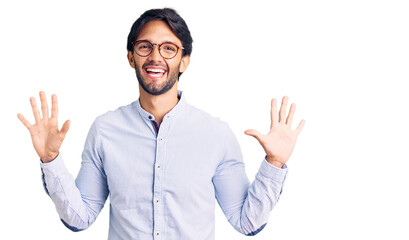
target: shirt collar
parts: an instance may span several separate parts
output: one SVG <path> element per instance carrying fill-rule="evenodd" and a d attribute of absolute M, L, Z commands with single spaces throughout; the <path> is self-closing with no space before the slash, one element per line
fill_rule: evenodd
<path fill-rule="evenodd" d="M 163 117 L 173 117 L 181 113 L 186 106 L 187 105 L 186 100 L 182 91 L 178 89 L 177 94 L 177 95 L 179 99 L 178 103 Z M 150 120 L 154 120 L 154 116 L 153 115 L 142 108 L 140 102 L 140 98 L 139 98 L 135 105 L 137 110 L 140 114 L 143 119 Z"/>

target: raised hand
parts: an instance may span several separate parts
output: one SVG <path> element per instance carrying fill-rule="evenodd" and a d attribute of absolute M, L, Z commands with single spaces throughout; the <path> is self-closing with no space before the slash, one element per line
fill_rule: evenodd
<path fill-rule="evenodd" d="M 17 116 L 22 123 L 26 126 L 30 133 L 32 139 L 33 145 L 37 153 L 41 160 L 45 163 L 50 162 L 58 156 L 59 150 L 67 132 L 69 128 L 70 123 L 69 119 L 65 122 L 60 130 L 58 130 L 58 107 L 57 96 L 53 93 L 52 98 L 51 119 L 49 116 L 49 111 L 45 94 L 42 90 L 40 93 L 41 106 L 42 114 L 42 119 L 39 111 L 34 97 L 30 97 L 30 101 L 34 116 L 35 120 L 35 124 L 30 124 L 30 122 L 24 118 L 22 114 L 19 113 Z"/>
<path fill-rule="evenodd" d="M 291 104 L 290 111 L 286 119 L 285 119 L 288 100 L 288 96 L 284 96 L 282 100 L 281 107 L 279 112 L 278 121 L 277 118 L 277 100 L 273 98 L 271 102 L 271 122 L 270 131 L 265 135 L 260 133 L 254 129 L 246 130 L 245 134 L 255 137 L 260 143 L 265 151 L 267 155 L 266 160 L 271 164 L 280 168 L 287 162 L 291 155 L 293 151 L 297 138 L 301 131 L 305 123 L 305 120 L 301 120 L 299 124 L 295 130 L 291 130 L 291 126 L 295 110 L 295 103 Z"/>

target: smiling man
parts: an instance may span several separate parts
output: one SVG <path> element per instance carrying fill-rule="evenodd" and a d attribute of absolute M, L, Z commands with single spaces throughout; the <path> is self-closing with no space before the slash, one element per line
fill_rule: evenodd
<path fill-rule="evenodd" d="M 135 69 L 140 86 L 144 91 L 150 95 L 160 95 L 169 91 L 175 84 L 178 79 L 180 72 L 184 72 L 189 63 L 189 55 L 183 54 L 184 48 L 179 46 L 183 43 L 174 35 L 166 22 L 156 20 L 146 23 L 139 34 L 137 41 L 133 41 L 132 44 L 134 51 L 130 48 L 128 54 L 128 58 L 131 65 Z M 159 50 L 154 52 L 153 51 L 155 45 L 156 45 Z M 159 42 L 162 44 L 154 44 L 153 42 Z M 136 53 L 137 58 L 134 57 Z M 148 61 L 145 60 L 149 57 Z"/>
<path fill-rule="evenodd" d="M 261 165 L 252 185 L 247 178 L 238 142 L 226 123 L 188 104 L 182 92 L 177 87 L 179 78 L 189 65 L 192 48 L 192 39 L 186 23 L 172 8 L 147 10 L 133 25 L 129 34 L 127 46 L 129 64 L 135 70 L 139 85 L 139 100 L 97 117 L 90 130 L 83 151 L 81 169 L 75 181 L 65 168 L 62 155 L 59 150 L 69 128 L 67 120 L 59 131 L 57 122 L 58 110 L 57 96 L 53 95 L 50 118 L 44 91 L 40 93 L 42 118 L 34 97 L 30 99 L 36 124 L 31 124 L 19 113 L 18 117 L 30 132 L 34 147 L 42 162 L 41 166 L 45 190 L 55 204 L 62 222 L 71 230 L 78 231 L 88 228 L 94 221 L 110 196 L 110 221 L 109 240 L 148 239 L 178 239 L 207 240 L 215 238 L 215 199 L 219 204 L 231 225 L 238 231 L 246 235 L 254 235 L 264 228 L 271 210 L 278 201 L 287 171 L 286 163 L 292 153 L 296 140 L 304 125 L 304 119 L 293 132 L 291 125 L 296 106 L 292 104 L 286 118 L 287 97 L 283 98 L 278 114 L 276 98 L 271 101 L 271 128 L 266 135 L 250 129 L 245 132 L 259 141 L 266 153 L 265 159 L 260 159 Z"/>

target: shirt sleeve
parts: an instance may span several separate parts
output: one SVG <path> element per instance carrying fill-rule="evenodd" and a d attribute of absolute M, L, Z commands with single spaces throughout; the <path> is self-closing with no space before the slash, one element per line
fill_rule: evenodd
<path fill-rule="evenodd" d="M 252 184 L 248 180 L 245 170 L 240 147 L 236 138 L 228 127 L 224 137 L 225 141 L 225 153 L 223 158 L 217 168 L 213 179 L 213 183 L 215 188 L 216 198 L 227 219 L 234 228 L 241 233 L 247 235 L 254 235 L 263 229 L 266 224 L 271 211 L 279 199 L 282 189 L 283 183 L 287 174 L 287 168 L 285 164 L 281 169 L 269 164 L 264 158 Z"/>
<path fill-rule="evenodd" d="M 82 155 L 82 159 L 81 168 L 75 181 L 71 174 L 67 171 L 61 153 L 52 162 L 46 163 L 41 163 L 41 168 L 43 175 L 43 182 L 46 192 L 50 197 L 54 203 L 61 220 L 66 227 L 73 231 L 80 231 L 86 229 L 93 223 L 103 207 L 108 195 L 107 179 L 103 169 L 102 160 L 100 153 L 95 123 L 94 123 L 89 132 Z"/>

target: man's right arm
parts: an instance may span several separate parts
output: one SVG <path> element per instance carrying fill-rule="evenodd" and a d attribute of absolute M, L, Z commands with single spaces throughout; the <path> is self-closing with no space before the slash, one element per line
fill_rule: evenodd
<path fill-rule="evenodd" d="M 41 166 L 43 174 L 44 187 L 47 193 L 51 198 L 55 204 L 61 219 L 66 226 L 74 231 L 82 230 L 90 226 L 102 208 L 108 195 L 108 190 L 105 175 L 102 166 L 101 159 L 98 153 L 98 145 L 96 137 L 94 124 L 90 131 L 84 148 L 82 166 L 79 174 L 75 182 L 72 176 L 65 167 L 61 156 L 59 150 L 71 123 L 67 120 L 59 131 L 58 126 L 58 110 L 57 95 L 52 95 L 52 102 L 51 117 L 49 117 L 48 108 L 45 93 L 41 91 L 40 94 L 42 117 L 38 108 L 35 99 L 31 96 L 30 101 L 35 120 L 35 124 L 31 124 L 20 114 L 17 115 L 21 122 L 26 126 L 30 133 L 33 145 L 42 162 Z"/>
<path fill-rule="evenodd" d="M 109 193 L 107 185 L 106 176 L 102 164 L 102 160 L 100 155 L 98 139 L 96 135 L 96 128 L 94 123 L 89 132 L 84 148 L 82 156 L 82 162 L 80 171 L 75 181 L 72 176 L 65 167 L 61 154 L 54 160 L 49 163 L 42 163 L 41 166 L 44 176 L 43 178 L 46 191 L 54 203 L 58 213 L 62 221 L 66 227 L 73 231 L 80 231 L 89 227 L 95 220 L 97 216 L 102 209 Z"/>

